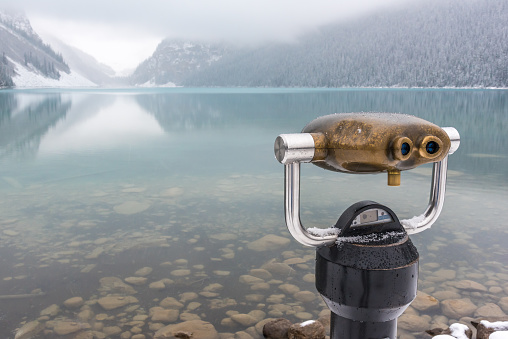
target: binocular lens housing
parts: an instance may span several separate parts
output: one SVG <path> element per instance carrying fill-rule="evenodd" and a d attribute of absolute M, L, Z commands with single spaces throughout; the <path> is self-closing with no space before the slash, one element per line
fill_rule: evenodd
<path fill-rule="evenodd" d="M 435 154 L 439 149 L 439 145 L 438 143 L 434 141 L 431 141 L 426 144 L 426 149 L 427 153 L 431 154 Z"/>
<path fill-rule="evenodd" d="M 404 142 L 401 146 L 401 154 L 404 156 L 408 154 L 409 154 L 410 150 L 411 150 L 411 146 L 406 142 Z"/>

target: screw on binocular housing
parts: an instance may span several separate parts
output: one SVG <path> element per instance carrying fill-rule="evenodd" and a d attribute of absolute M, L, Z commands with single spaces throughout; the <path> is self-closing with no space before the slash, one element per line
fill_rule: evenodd
<path fill-rule="evenodd" d="M 330 115 L 318 118 L 308 124 L 301 133 L 279 135 L 274 144 L 275 158 L 285 166 L 285 216 L 288 229 L 294 238 L 303 245 L 316 247 L 316 288 L 332 312 L 331 339 L 382 338 L 396 338 L 396 318 L 407 308 L 416 295 L 418 271 L 418 252 L 407 235 L 428 229 L 437 219 L 444 204 L 448 155 L 454 153 L 460 145 L 460 135 L 454 127 L 442 128 L 422 119 L 409 115 L 390 113 L 350 113 Z M 433 163 L 431 188 L 428 206 L 422 214 L 406 220 L 401 220 L 387 207 L 371 201 L 363 201 L 354 204 L 343 213 L 334 227 L 325 230 L 303 228 L 300 218 L 300 166 L 301 162 L 310 162 L 324 169 L 340 172 L 365 174 L 387 172 L 389 186 L 400 186 L 400 173 L 426 163 Z"/>

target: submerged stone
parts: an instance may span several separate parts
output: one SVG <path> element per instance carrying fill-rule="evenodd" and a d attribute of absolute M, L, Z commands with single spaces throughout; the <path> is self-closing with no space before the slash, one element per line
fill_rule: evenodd
<path fill-rule="evenodd" d="M 99 289 L 102 291 L 108 292 L 112 292 L 128 294 L 133 294 L 137 293 L 135 289 L 131 286 L 123 282 L 120 278 L 116 277 L 105 277 L 100 279 L 101 288 Z"/>
<path fill-rule="evenodd" d="M 83 329 L 89 329 L 90 325 L 87 323 L 76 322 L 68 320 L 62 320 L 64 321 L 59 321 L 55 322 L 55 324 L 53 328 L 54 332 L 59 335 L 65 335 L 76 332 Z"/>
<path fill-rule="evenodd" d="M 272 234 L 268 234 L 259 239 L 252 242 L 247 245 L 247 248 L 259 252 L 273 250 L 277 249 L 278 250 L 290 244 L 290 239 Z"/>
<path fill-rule="evenodd" d="M 123 203 L 118 205 L 117 205 L 113 208 L 116 213 L 126 215 L 130 215 L 140 213 L 146 210 L 151 206 L 148 202 L 132 201 L 127 201 Z"/>
<path fill-rule="evenodd" d="M 60 311 L 60 307 L 58 305 L 54 304 L 51 305 L 41 311 L 40 314 L 42 316 L 48 316 L 52 317 L 57 315 Z"/>
<path fill-rule="evenodd" d="M 137 270 L 134 274 L 135 276 L 144 277 L 150 274 L 153 270 L 151 267 L 144 267 L 142 268 Z"/>
<path fill-rule="evenodd" d="M 178 332 L 185 332 L 192 333 L 192 339 L 219 339 L 219 335 L 215 328 L 211 323 L 200 320 L 192 320 L 190 321 L 186 321 L 182 323 L 173 325 L 169 325 L 158 330 L 154 335 L 154 339 L 159 339 L 174 338 Z"/>
<path fill-rule="evenodd" d="M 70 298 L 64 301 L 64 306 L 71 309 L 76 308 L 77 308 L 83 305 L 84 301 L 82 297 L 72 297 L 74 298 Z"/>
<path fill-rule="evenodd" d="M 125 306 L 132 303 L 137 303 L 138 299 L 132 296 L 105 296 L 107 297 L 100 298 L 98 301 L 99 305 L 105 309 L 106 310 L 110 310 Z"/>
<path fill-rule="evenodd" d="M 439 308 L 439 301 L 435 298 L 424 292 L 420 291 L 418 291 L 416 297 L 411 304 L 412 307 L 420 311 L 424 311 Z"/>
<path fill-rule="evenodd" d="M 13 339 L 27 339 L 31 338 L 35 336 L 45 328 L 44 324 L 43 324 L 38 321 L 31 321 L 22 326 L 21 328 L 16 331 L 15 338 Z"/>
<path fill-rule="evenodd" d="M 450 318 L 455 319 L 459 319 L 466 316 L 472 316 L 475 310 L 476 310 L 476 306 L 472 303 L 470 299 L 466 298 L 462 299 L 452 299 L 446 300 L 441 303 L 441 309 L 444 315 Z"/>
<path fill-rule="evenodd" d="M 140 286 L 138 285 L 143 285 L 147 282 L 147 278 L 143 277 L 129 277 L 125 278 L 125 281 L 130 284 Z"/>

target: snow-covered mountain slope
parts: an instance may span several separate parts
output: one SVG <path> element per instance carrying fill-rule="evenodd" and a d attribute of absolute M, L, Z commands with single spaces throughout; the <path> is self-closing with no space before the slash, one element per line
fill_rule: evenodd
<path fill-rule="evenodd" d="M 110 85 L 117 82 L 115 71 L 110 67 L 97 61 L 94 57 L 75 47 L 70 46 L 56 38 L 49 36 L 44 36 L 44 39 L 49 42 L 54 49 L 61 53 L 72 70 L 77 72 L 91 81 L 99 85 Z"/>
<path fill-rule="evenodd" d="M 95 84 L 82 76 L 71 70 L 61 54 L 54 51 L 48 43 L 47 45 L 33 29 L 29 21 L 23 13 L 0 10 L 0 87 L 11 87 L 15 86 L 26 87 L 55 87 L 95 86 Z"/>
<path fill-rule="evenodd" d="M 68 73 L 62 72 L 59 79 L 54 79 L 43 75 L 38 72 L 35 72 L 15 62 L 12 63 L 15 65 L 15 71 L 16 75 L 12 78 L 16 87 L 26 88 L 41 87 L 93 87 L 97 86 L 96 84 L 77 73 L 72 71 Z"/>

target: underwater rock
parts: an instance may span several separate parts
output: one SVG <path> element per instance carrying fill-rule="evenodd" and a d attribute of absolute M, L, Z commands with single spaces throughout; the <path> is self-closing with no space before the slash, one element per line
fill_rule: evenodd
<path fill-rule="evenodd" d="M 303 277 L 303 281 L 310 283 L 315 283 L 315 275 L 310 273 L 309 274 L 305 274 Z"/>
<path fill-rule="evenodd" d="M 27 339 L 31 338 L 35 336 L 45 328 L 44 324 L 43 324 L 38 321 L 31 321 L 22 326 L 21 328 L 17 330 L 16 334 L 14 339 Z"/>
<path fill-rule="evenodd" d="M 156 281 L 149 284 L 149 288 L 151 289 L 158 290 L 162 290 L 166 288 L 166 287 L 163 281 L 159 280 L 160 281 Z"/>
<path fill-rule="evenodd" d="M 283 261 L 283 263 L 290 265 L 301 264 L 305 263 L 306 261 L 305 259 L 299 258 L 291 258 Z"/>
<path fill-rule="evenodd" d="M 175 198 L 176 197 L 183 195 L 184 191 L 183 188 L 179 187 L 174 187 L 167 189 L 160 193 L 162 194 L 159 194 L 163 197 Z"/>
<path fill-rule="evenodd" d="M 190 275 L 191 271 L 188 269 L 178 269 L 170 272 L 170 274 L 176 277 L 181 277 L 185 276 Z"/>
<path fill-rule="evenodd" d="M 120 278 L 114 277 L 104 277 L 100 279 L 101 288 L 100 286 L 99 290 L 105 292 L 112 292 L 128 294 L 135 294 L 137 293 L 135 289 L 131 286 L 123 282 Z"/>
<path fill-rule="evenodd" d="M 105 296 L 107 297 L 103 297 L 98 300 L 99 305 L 106 310 L 110 310 L 125 306 L 131 303 L 137 303 L 138 299 L 132 296 Z"/>
<path fill-rule="evenodd" d="M 147 278 L 143 277 L 128 277 L 124 279 L 127 283 L 138 286 L 143 285 L 147 282 Z"/>
<path fill-rule="evenodd" d="M 289 329 L 293 324 L 288 320 L 283 318 L 279 318 L 265 324 L 263 328 L 263 336 L 268 339 L 274 339 L 287 338 Z"/>
<path fill-rule="evenodd" d="M 498 301 L 498 305 L 504 310 L 502 311 L 508 312 L 508 297 L 504 297 L 502 298 Z"/>
<path fill-rule="evenodd" d="M 474 313 L 474 317 L 477 318 L 494 318 L 498 317 L 500 318 L 507 317 L 507 316 L 501 309 L 498 305 L 492 303 L 488 303 L 478 308 Z"/>
<path fill-rule="evenodd" d="M 448 290 L 444 290 L 442 291 L 438 291 L 433 293 L 433 296 L 437 299 L 442 301 L 450 299 L 460 299 L 461 297 L 461 295 L 457 292 Z"/>
<path fill-rule="evenodd" d="M 172 297 L 168 297 L 164 299 L 158 304 L 161 306 L 161 307 L 169 309 L 180 309 L 184 307 L 184 305 Z"/>
<path fill-rule="evenodd" d="M 53 328 L 54 332 L 59 335 L 65 335 L 76 332 L 83 329 L 89 329 L 90 325 L 87 323 L 76 322 L 68 320 L 62 320 L 60 321 L 56 321 Z"/>
<path fill-rule="evenodd" d="M 232 320 L 239 324 L 247 327 L 255 324 L 259 321 L 257 319 L 252 316 L 248 314 L 235 314 L 231 316 L 231 318 Z"/>
<path fill-rule="evenodd" d="M 85 259 L 97 259 L 100 255 L 104 253 L 104 249 L 101 245 L 93 250 L 89 254 L 85 256 Z"/>
<path fill-rule="evenodd" d="M 224 286 L 218 283 L 213 283 L 203 288 L 203 291 L 214 292 L 216 292 L 221 290 L 225 287 Z"/>
<path fill-rule="evenodd" d="M 220 233 L 216 234 L 213 234 L 208 237 L 215 240 L 224 241 L 229 241 L 236 240 L 238 237 L 235 235 L 231 233 Z"/>
<path fill-rule="evenodd" d="M 325 339 L 325 330 L 323 326 L 319 321 L 309 320 L 301 323 L 293 324 L 288 330 L 288 339 Z"/>
<path fill-rule="evenodd" d="M 148 202 L 134 201 L 127 201 L 123 203 L 118 205 L 117 205 L 113 208 L 116 213 L 126 215 L 130 215 L 140 213 L 146 210 L 151 206 Z"/>
<path fill-rule="evenodd" d="M 134 274 L 135 276 L 142 277 L 148 276 L 153 270 L 153 268 L 149 267 L 144 267 L 142 268 L 137 270 Z"/>
<path fill-rule="evenodd" d="M 452 270 L 445 269 L 441 269 L 434 272 L 433 272 L 432 276 L 426 277 L 426 281 L 427 280 L 434 282 L 437 282 L 452 281 L 455 279 L 456 275 L 456 271 Z"/>
<path fill-rule="evenodd" d="M 259 239 L 249 243 L 246 248 L 256 251 L 261 252 L 278 249 L 278 250 L 290 244 L 290 239 L 272 234 L 268 234 Z"/>
<path fill-rule="evenodd" d="M 462 280 L 455 282 L 451 283 L 451 286 L 461 290 L 472 291 L 486 292 L 487 288 L 481 284 L 471 280 Z"/>
<path fill-rule="evenodd" d="M 185 302 L 193 300 L 197 298 L 198 298 L 198 294 L 194 292 L 184 292 L 179 295 L 180 297 L 180 302 L 186 303 Z"/>
<path fill-rule="evenodd" d="M 266 313 L 264 311 L 260 310 L 255 310 L 251 311 L 247 314 L 249 315 L 255 319 L 256 319 L 256 323 L 264 319 L 266 315 Z"/>
<path fill-rule="evenodd" d="M 424 317 L 414 314 L 410 314 L 404 313 L 398 318 L 397 325 L 399 328 L 407 330 L 413 332 L 420 332 L 424 331 L 430 327 L 429 320 Z"/>
<path fill-rule="evenodd" d="M 187 306 L 186 310 L 193 311 L 199 308 L 202 304 L 198 302 L 190 302 Z"/>
<path fill-rule="evenodd" d="M 182 321 L 199 320 L 201 319 L 198 315 L 186 312 L 184 312 L 180 314 L 179 319 Z"/>
<path fill-rule="evenodd" d="M 300 291 L 300 289 L 298 286 L 291 284 L 281 284 L 278 288 L 287 294 L 294 294 Z"/>
<path fill-rule="evenodd" d="M 108 336 L 114 336 L 119 334 L 122 333 L 122 329 L 118 326 L 106 326 L 108 327 L 104 327 L 102 331 L 104 333 Z"/>
<path fill-rule="evenodd" d="M 289 276 L 294 270 L 288 265 L 283 263 L 279 263 L 275 261 L 275 259 L 265 264 L 260 267 L 268 271 L 273 274 L 283 276 Z"/>
<path fill-rule="evenodd" d="M 122 190 L 122 192 L 127 193 L 141 193 L 145 191 L 147 189 L 143 187 L 129 187 L 131 188 L 126 188 Z"/>
<path fill-rule="evenodd" d="M 247 284 L 264 283 L 264 280 L 250 275 L 241 275 L 239 278 L 239 282 L 243 284 Z"/>
<path fill-rule="evenodd" d="M 64 301 L 64 306 L 67 308 L 72 309 L 77 308 L 83 305 L 84 301 L 82 297 L 73 297 Z"/>
<path fill-rule="evenodd" d="M 214 270 L 213 273 L 218 276 L 228 276 L 230 275 L 230 271 L 218 270 Z"/>
<path fill-rule="evenodd" d="M 179 310 L 175 309 L 165 309 L 161 307 L 152 307 L 149 312 L 151 317 L 151 320 L 155 322 L 171 323 L 177 321 L 178 319 L 179 313 L 180 315 Z"/>
<path fill-rule="evenodd" d="M 191 320 L 179 324 L 169 325 L 162 328 L 157 331 L 154 335 L 154 339 L 165 339 L 172 338 L 180 332 L 185 332 L 192 333 L 192 339 L 219 339 L 219 335 L 215 328 L 211 323 L 200 320 Z"/>
<path fill-rule="evenodd" d="M 253 339 L 255 338 L 246 332 L 244 331 L 238 331 L 240 332 L 236 332 L 234 336 L 234 339 Z"/>
<path fill-rule="evenodd" d="M 94 317 L 94 312 L 90 309 L 83 309 L 82 311 L 78 313 L 77 317 L 80 321 L 87 322 Z"/>
<path fill-rule="evenodd" d="M 316 294 L 310 291 L 298 291 L 300 292 L 296 292 L 293 296 L 295 299 L 301 302 L 310 302 L 316 299 Z"/>
<path fill-rule="evenodd" d="M 267 280 L 272 278 L 272 274 L 268 271 L 264 269 L 251 269 L 249 272 L 250 275 L 264 280 Z"/>
<path fill-rule="evenodd" d="M 271 288 L 270 284 L 263 282 L 261 283 L 257 283 L 250 285 L 250 289 L 254 291 L 263 290 L 269 290 Z"/>
<path fill-rule="evenodd" d="M 439 301 L 435 298 L 426 293 L 421 291 L 417 291 L 417 295 L 416 297 L 411 304 L 412 307 L 420 311 L 425 311 L 439 308 Z"/>
<path fill-rule="evenodd" d="M 454 299 L 444 300 L 441 304 L 441 309 L 444 315 L 450 318 L 455 319 L 459 319 L 466 316 L 472 316 L 475 310 L 476 310 L 476 306 L 475 306 L 468 297 L 463 299 Z"/>
<path fill-rule="evenodd" d="M 60 311 L 60 307 L 58 305 L 54 304 L 51 305 L 41 311 L 40 314 L 42 316 L 48 316 L 53 317 L 57 315 Z"/>

